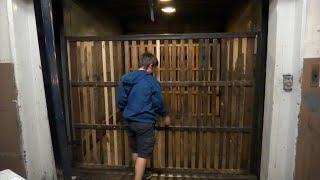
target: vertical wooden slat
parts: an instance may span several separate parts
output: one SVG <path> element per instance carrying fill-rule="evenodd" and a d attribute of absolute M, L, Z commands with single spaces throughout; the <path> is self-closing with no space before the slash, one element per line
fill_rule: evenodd
<path fill-rule="evenodd" d="M 125 73 L 129 73 L 130 71 L 130 52 L 129 43 L 128 41 L 124 41 L 124 47 L 125 63 Z M 128 136 L 126 130 L 124 133 L 125 138 L 124 136 L 125 152 L 125 165 L 128 166 L 130 165 L 130 160 L 131 156 L 129 155 L 130 153 L 129 149 Z"/>
<path fill-rule="evenodd" d="M 102 41 L 95 41 L 94 44 L 93 52 L 94 68 L 95 73 L 94 77 L 94 81 L 103 81 L 103 77 L 102 56 Z M 103 118 L 105 113 L 104 110 L 104 99 L 100 97 L 103 97 L 103 88 L 95 88 L 95 96 L 94 98 L 96 119 L 95 123 L 98 124 L 103 124 L 104 122 L 104 118 Z M 106 133 L 101 130 L 96 130 L 97 143 L 98 163 L 103 163 L 103 137 Z"/>
<path fill-rule="evenodd" d="M 161 66 L 160 51 L 160 40 L 156 40 L 156 56 L 159 62 L 158 67 L 159 70 L 156 76 L 157 76 L 158 81 L 160 81 L 160 76 L 161 72 L 160 68 L 161 70 Z"/>
<path fill-rule="evenodd" d="M 124 64 L 122 56 L 122 43 L 121 41 L 117 41 L 116 44 L 116 56 L 115 62 L 116 67 L 115 68 L 117 73 L 114 74 L 116 74 L 115 79 L 115 81 L 119 82 L 122 75 L 124 71 Z M 118 152 L 119 150 L 118 157 L 118 165 L 123 165 L 124 163 L 124 134 L 123 130 L 120 130 L 117 135 L 118 147 Z M 118 117 L 116 119 L 117 123 L 116 121 L 117 124 L 121 124 L 121 119 L 122 118 Z M 118 90 L 116 88 L 116 94 L 118 94 Z M 114 107 L 115 109 L 117 108 L 115 107 Z"/>
<path fill-rule="evenodd" d="M 82 66 L 81 73 L 82 79 L 83 81 L 87 81 L 88 80 L 87 77 L 87 52 L 88 44 L 87 42 L 83 42 L 82 44 L 81 42 L 81 68 Z M 82 100 L 83 100 L 82 108 L 83 112 L 82 117 L 83 115 L 83 123 L 88 124 L 89 120 L 88 107 L 88 89 L 86 86 L 83 90 L 82 94 L 83 96 Z M 90 148 L 90 137 L 89 130 L 84 130 L 84 137 L 85 135 L 84 141 L 85 147 L 84 156 L 85 162 L 91 162 L 91 158 L 90 153 L 91 155 Z"/>
<path fill-rule="evenodd" d="M 144 41 L 142 40 L 140 41 L 139 50 L 139 59 L 141 55 L 145 52 L 145 48 Z"/>
<path fill-rule="evenodd" d="M 88 80 L 90 81 L 94 81 L 94 75 L 95 77 L 94 68 L 94 64 L 92 56 L 92 52 L 93 42 L 88 42 L 87 58 L 87 62 L 86 67 L 87 65 L 87 70 Z M 90 120 L 89 120 L 91 124 L 95 124 L 96 118 L 95 109 L 94 92 L 94 88 L 89 88 L 89 97 L 90 103 L 89 105 L 90 109 L 88 109 L 90 116 Z M 97 155 L 97 151 L 96 134 L 96 130 L 91 130 L 92 146 L 92 154 L 93 162 L 96 163 L 97 163 L 98 160 Z"/>
<path fill-rule="evenodd" d="M 212 42 L 211 51 L 211 55 L 210 59 L 211 63 L 211 73 L 209 77 L 209 81 L 214 81 L 216 77 L 216 72 L 217 66 L 216 68 L 217 61 L 216 63 L 217 53 L 217 44 L 216 39 L 213 39 Z M 211 96 L 210 97 L 211 103 L 210 108 L 211 116 L 210 121 L 211 119 L 211 126 L 214 127 L 215 127 L 215 114 L 216 116 L 215 108 L 216 96 L 216 92 L 214 87 L 210 87 Z M 212 132 L 211 135 L 211 150 L 210 155 L 211 153 L 210 164 L 210 168 L 215 168 L 215 156 L 216 150 L 215 152 L 216 140 L 216 133 Z"/>
<path fill-rule="evenodd" d="M 220 70 L 221 76 L 221 80 L 225 81 L 229 78 L 227 77 L 228 75 L 227 70 L 228 66 L 227 59 L 228 61 L 227 55 L 228 51 L 227 42 L 225 39 L 221 39 L 221 72 Z M 220 126 L 225 127 L 227 126 L 227 107 L 228 107 L 226 103 L 227 103 L 228 87 L 226 86 L 224 86 L 221 93 L 221 111 L 220 116 L 222 121 L 220 124 Z M 219 154 L 220 158 L 219 163 L 219 168 L 223 168 L 222 169 L 226 168 L 226 136 L 227 136 L 225 132 L 222 132 L 220 135 L 220 145 Z"/>
<path fill-rule="evenodd" d="M 243 118 L 244 100 L 243 95 L 244 89 L 243 87 L 239 87 L 238 90 L 237 101 L 238 119 L 239 119 L 236 125 L 239 127 L 243 127 Z M 239 80 L 243 80 L 244 68 L 242 48 L 242 38 L 239 38 L 238 45 L 238 58 L 236 72 L 237 70 L 237 79 Z M 239 133 L 237 143 L 237 148 L 236 163 L 235 165 L 236 169 L 240 169 L 241 155 L 242 145 L 242 141 L 243 137 L 242 133 Z"/>
<path fill-rule="evenodd" d="M 243 169 L 245 168 L 245 162 L 247 158 L 246 155 L 247 155 L 245 151 L 246 151 L 246 149 L 247 139 L 245 134 L 244 133 L 242 137 L 241 148 L 241 158 L 239 164 L 240 162 L 240 168 Z M 247 52 L 247 38 L 243 38 L 242 41 L 242 54 L 243 68 L 242 79 L 246 79 L 245 74 L 246 74 L 246 70 Z M 244 125 L 245 118 L 244 116 L 245 112 L 245 108 L 242 108 L 242 118 L 240 123 L 240 127 L 243 127 Z M 247 88 L 244 87 L 242 92 L 243 98 L 243 99 L 242 103 L 244 104 L 246 103 L 245 98 L 247 97 L 245 97 L 247 89 Z"/>
<path fill-rule="evenodd" d="M 77 48 L 80 52 L 79 51 L 80 56 L 79 71 L 79 78 L 78 76 L 79 81 L 81 81 L 83 80 L 84 68 L 84 62 L 85 54 L 84 47 L 83 43 L 79 42 L 77 42 Z M 86 89 L 82 88 L 77 88 L 79 89 L 80 99 L 79 97 L 80 115 L 80 123 L 84 123 L 84 119 L 83 114 L 84 116 L 83 108 L 84 90 Z M 82 152 L 81 156 L 82 162 L 86 162 L 85 154 L 86 152 L 86 141 L 85 137 L 86 133 L 85 130 L 80 130 L 81 132 L 81 144 Z"/>
<path fill-rule="evenodd" d="M 215 106 L 214 109 L 215 113 L 214 123 L 214 127 L 220 127 L 221 125 L 221 119 L 222 115 L 220 111 L 221 101 L 220 103 L 221 97 L 220 99 L 221 93 L 221 89 L 218 87 L 216 87 L 214 93 Z M 213 59 L 213 62 L 215 62 L 216 70 L 217 71 L 213 74 L 216 76 L 212 77 L 217 81 L 219 81 L 221 78 L 221 46 L 218 40 L 214 40 L 214 47 L 216 54 L 215 59 Z M 221 133 L 215 133 L 215 149 L 214 168 L 217 169 L 220 167 L 220 153 L 221 145 L 220 141 L 221 137 Z M 220 118 L 215 118 L 218 117 Z"/>
<path fill-rule="evenodd" d="M 226 121 L 225 125 L 226 127 L 230 127 L 231 113 L 232 113 L 231 110 L 232 87 L 226 86 L 226 90 L 227 95 L 225 105 L 226 103 L 226 112 L 225 121 Z M 228 39 L 227 42 L 227 76 L 226 81 L 230 81 L 231 80 L 232 64 L 232 45 L 231 43 L 232 39 Z M 225 148 L 226 150 L 225 154 L 226 154 L 225 168 L 228 168 L 229 166 L 230 152 L 231 132 L 227 132 L 226 135 L 226 144 Z"/>
<path fill-rule="evenodd" d="M 247 39 L 246 62 L 246 67 L 245 76 L 246 80 L 253 81 L 254 83 L 254 75 L 253 70 L 255 62 L 254 63 L 255 43 L 255 38 L 249 38 Z M 244 122 L 244 126 L 247 126 L 252 127 L 253 117 L 253 106 L 245 106 Z M 248 171 L 250 169 L 251 153 L 250 154 L 252 140 L 251 135 L 247 135 L 247 146 L 246 151 L 247 155 L 247 159 L 245 162 L 245 167 Z M 246 101 L 245 104 L 254 104 L 254 87 L 246 87 L 245 98 Z"/>
<path fill-rule="evenodd" d="M 165 81 L 169 81 L 170 79 L 170 70 L 169 72 L 170 64 L 169 46 L 169 42 L 168 40 L 164 40 L 164 60 L 164 68 L 165 68 L 163 76 L 163 80 Z M 161 136 L 160 136 L 162 140 L 162 144 L 164 152 L 167 150 L 167 144 L 166 139 L 169 139 L 165 137 L 169 136 L 168 135 L 168 131 L 166 130 L 163 132 L 162 132 Z M 164 88 L 164 92 L 165 104 L 168 108 L 169 99 L 170 99 L 168 88 Z M 168 153 L 168 151 L 166 154 L 162 154 L 161 159 L 162 165 L 165 166 L 167 165 L 167 161 L 166 156 Z M 177 148 L 179 148 L 178 146 Z"/>
<path fill-rule="evenodd" d="M 130 42 L 126 41 L 124 43 L 125 54 L 124 52 L 125 56 L 125 73 L 131 72 L 130 71 L 130 52 L 129 43 Z"/>
<path fill-rule="evenodd" d="M 131 61 L 132 65 L 131 69 L 132 68 L 131 70 L 136 70 L 138 67 L 138 57 L 137 46 L 136 41 L 132 41 L 131 48 Z"/>
<path fill-rule="evenodd" d="M 184 151 L 185 153 L 183 146 L 184 141 L 184 137 L 181 132 L 176 132 L 175 135 L 175 155 L 176 153 L 175 160 L 175 167 L 181 168 L 180 167 L 182 166 L 182 162 L 184 158 Z M 177 98 L 177 103 L 179 103 L 179 116 L 176 121 L 176 126 L 181 126 L 186 118 L 187 117 L 186 113 L 186 109 L 183 104 L 185 103 L 186 97 L 184 93 L 185 88 L 181 87 L 180 86 L 177 90 L 179 94 L 179 101 Z M 181 39 L 180 46 L 180 50 L 178 62 L 181 74 L 178 77 L 178 81 L 185 81 L 186 79 L 186 65 L 185 54 L 186 56 L 185 47 L 185 41 Z"/>
<path fill-rule="evenodd" d="M 187 64 L 190 68 L 189 76 L 188 76 L 190 81 L 194 80 L 196 77 L 195 72 L 194 74 L 192 69 L 196 68 L 195 67 L 195 51 L 194 44 L 192 39 L 188 40 L 188 50 L 190 54 L 188 55 L 190 55 L 188 59 L 188 64 Z M 192 133 L 188 135 L 191 135 L 191 158 L 190 156 L 191 163 L 190 161 L 191 168 L 195 168 L 196 166 L 196 132 L 190 132 Z M 195 110 L 194 106 L 195 100 L 195 96 L 193 95 L 191 95 L 188 99 L 189 104 L 188 107 L 191 108 L 189 113 L 190 121 L 190 125 L 195 126 L 197 125 L 196 119 L 193 117 Z M 195 89 L 195 87 L 193 87 L 188 89 L 188 93 L 192 94 L 192 93 Z"/>
<path fill-rule="evenodd" d="M 191 167 L 192 165 L 192 161 L 195 160 L 193 156 L 193 147 L 194 149 L 193 143 L 192 145 L 194 139 L 193 138 L 194 133 L 188 132 L 184 132 L 184 135 L 186 147 L 185 155 L 184 164 L 184 168 Z M 187 41 L 187 81 L 192 81 L 193 75 L 193 69 L 192 71 L 193 65 L 192 67 L 194 60 L 193 47 L 193 43 L 192 39 L 191 39 Z M 187 87 L 188 96 L 186 104 L 186 106 L 188 110 L 186 114 L 186 118 L 189 119 L 185 122 L 184 120 L 184 125 L 194 125 L 193 112 L 193 108 L 192 110 L 193 105 L 192 100 L 193 102 L 193 97 L 192 93 L 193 87 Z"/>
<path fill-rule="evenodd" d="M 80 54 L 80 46 L 77 45 L 80 43 L 74 42 L 68 42 L 68 58 L 69 76 L 69 80 L 72 81 L 79 81 L 81 76 L 79 71 L 80 69 L 80 59 L 81 58 L 77 59 Z M 72 119 L 72 124 L 75 123 L 80 123 L 81 114 L 80 107 L 81 106 L 80 102 L 81 92 L 80 88 L 71 88 L 71 103 Z M 82 148 L 74 148 L 73 151 L 74 152 L 73 156 L 75 160 L 79 161 L 81 160 Z M 82 137 L 81 132 L 72 128 L 73 138 L 76 139 L 80 139 L 81 143 L 83 141 Z"/>
<path fill-rule="evenodd" d="M 175 159 L 174 153 L 176 146 L 175 142 L 179 141 L 180 139 L 175 138 L 176 132 L 171 132 L 170 130 L 169 135 L 169 155 L 168 159 L 169 163 L 169 167 L 173 167 L 173 163 L 174 157 Z M 173 40 L 172 42 L 171 55 L 171 66 L 170 66 L 172 70 L 171 71 L 170 80 L 172 81 L 176 81 L 176 40 Z M 175 93 L 176 89 L 175 87 L 171 87 L 171 96 L 170 94 L 171 101 L 170 105 L 171 109 L 170 115 L 174 123 L 176 120 L 176 97 Z"/>
<path fill-rule="evenodd" d="M 205 152 L 203 155 L 205 166 L 205 168 L 209 169 L 210 168 L 211 156 L 211 140 L 212 140 L 210 132 L 207 132 L 204 134 Z M 210 96 L 208 90 L 211 88 L 207 87 L 204 87 L 204 109 L 203 109 L 205 124 L 207 127 L 211 127 L 212 126 L 209 116 L 208 117 L 210 110 Z M 209 39 L 205 39 L 204 46 L 205 44 L 204 57 L 204 80 L 207 81 L 209 80 L 209 73 L 210 75 L 208 68 L 209 70 L 210 52 L 210 48 Z"/>
<path fill-rule="evenodd" d="M 78 75 L 78 81 L 81 81 L 82 79 L 83 68 L 85 68 L 82 65 L 84 61 L 84 48 L 82 43 L 81 42 L 77 42 L 77 53 L 78 53 L 80 58 L 77 62 L 79 72 Z M 80 94 L 79 101 L 79 109 L 80 113 L 79 118 L 79 122 L 82 123 L 84 122 L 83 115 L 83 95 L 84 89 L 82 88 L 78 88 L 79 96 Z M 80 130 L 81 142 L 81 158 L 82 162 L 85 162 L 85 132 L 84 130 Z"/>
<path fill-rule="evenodd" d="M 226 99 L 225 104 L 226 112 L 224 121 L 224 125 L 225 127 L 229 127 L 230 126 L 231 108 L 230 109 L 231 105 L 231 87 L 227 86 L 225 86 L 226 88 Z M 226 81 L 230 81 L 231 77 L 232 65 L 232 48 L 231 39 L 228 39 L 227 42 L 227 60 L 226 58 L 227 64 L 226 63 L 227 68 L 226 77 Z M 225 152 L 225 166 L 223 167 L 227 168 L 229 167 L 230 151 L 230 140 L 231 134 L 232 133 L 228 132 L 224 134 L 226 134 L 225 145 L 225 149 L 224 154 Z"/>
<path fill-rule="evenodd" d="M 204 104 L 204 96 L 203 92 L 204 88 L 203 87 L 199 87 L 198 89 L 197 96 L 198 97 L 197 104 L 198 104 L 197 111 L 197 118 L 198 126 L 204 126 L 204 116 L 203 110 L 205 109 Z M 205 40 L 201 39 L 199 41 L 199 68 L 198 73 L 199 71 L 198 81 L 203 81 L 205 76 L 204 68 L 205 66 L 205 48 L 204 41 Z M 203 160 L 204 143 L 204 134 L 203 132 L 199 132 L 199 137 L 198 142 L 199 140 L 199 147 L 198 145 L 199 151 L 198 157 L 199 163 L 198 168 L 202 169 L 203 168 L 203 164 L 204 158 Z"/>
<path fill-rule="evenodd" d="M 111 156 L 110 137 L 110 131 L 108 130 L 106 130 L 106 134 L 104 138 L 104 151 L 106 151 L 106 155 L 104 155 L 104 163 L 106 163 L 109 165 L 111 165 Z M 107 74 L 107 57 L 106 52 L 107 50 L 105 41 L 103 41 L 102 44 L 102 55 L 103 73 L 103 81 L 106 82 L 108 81 Z M 104 87 L 104 93 L 105 111 L 105 124 L 108 125 L 110 124 L 109 118 L 110 120 L 109 109 L 109 104 L 108 87 Z"/>
<path fill-rule="evenodd" d="M 111 41 L 109 41 L 109 45 L 110 61 L 111 80 L 111 82 L 113 82 L 115 81 L 115 71 L 114 64 L 113 47 L 113 42 Z M 112 100 L 112 117 L 113 123 L 111 124 L 116 124 L 117 119 L 116 110 L 116 104 L 115 97 L 116 99 L 115 87 L 113 87 L 111 88 Z M 117 135 L 117 131 L 115 130 L 113 131 L 114 145 L 114 161 L 115 165 L 118 165 L 118 148 Z"/>
<path fill-rule="evenodd" d="M 231 41 L 231 47 L 232 55 L 231 60 L 232 62 L 230 66 L 228 67 L 231 67 L 231 77 L 232 81 L 238 80 L 236 78 L 236 68 L 238 57 L 238 39 L 236 38 Z M 238 88 L 236 87 L 231 87 L 231 110 L 230 125 L 231 127 L 235 127 L 236 122 L 235 122 L 238 114 L 237 113 L 236 104 L 237 106 L 236 96 Z M 231 133 L 230 148 L 229 168 L 232 169 L 235 167 L 234 164 L 236 156 L 236 138 L 237 134 L 235 133 Z"/>
<path fill-rule="evenodd" d="M 150 53 L 154 54 L 154 46 L 153 48 L 152 40 L 148 40 L 147 51 Z"/>
<path fill-rule="evenodd" d="M 161 152 L 159 149 L 159 131 L 155 131 L 155 135 L 156 141 L 154 147 L 152 159 L 153 160 L 152 164 L 154 168 L 158 168 L 159 166 L 158 154 L 162 153 Z M 158 41 L 157 43 L 156 54 L 158 61 L 158 69 L 159 69 L 157 73 L 157 79 L 159 82 L 160 78 L 160 40 L 159 42 L 159 50 L 158 47 Z"/>

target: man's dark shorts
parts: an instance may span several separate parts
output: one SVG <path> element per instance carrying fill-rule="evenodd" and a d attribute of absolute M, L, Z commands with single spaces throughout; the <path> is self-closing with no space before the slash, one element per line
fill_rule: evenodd
<path fill-rule="evenodd" d="M 154 124 L 150 123 L 129 122 L 128 122 L 128 127 L 127 131 L 128 133 L 129 145 L 132 152 L 133 153 L 137 153 L 139 157 L 143 158 L 148 159 L 152 156 L 153 149 L 155 142 L 154 128 Z"/>

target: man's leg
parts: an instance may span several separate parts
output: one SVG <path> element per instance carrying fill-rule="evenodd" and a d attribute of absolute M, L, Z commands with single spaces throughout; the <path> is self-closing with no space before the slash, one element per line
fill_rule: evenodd
<path fill-rule="evenodd" d="M 147 164 L 147 159 L 142 158 L 138 157 L 136 158 L 135 169 L 135 180 L 142 180 L 142 178 L 144 174 L 145 169 Z"/>
<path fill-rule="evenodd" d="M 132 153 L 132 158 L 134 166 L 135 165 L 138 154 L 136 153 Z"/>

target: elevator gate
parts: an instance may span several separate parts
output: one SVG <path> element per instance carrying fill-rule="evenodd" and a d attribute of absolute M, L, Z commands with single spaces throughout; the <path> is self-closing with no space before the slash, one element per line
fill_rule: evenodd
<path fill-rule="evenodd" d="M 119 112 L 116 107 L 116 98 L 118 83 L 122 75 L 138 68 L 138 60 L 140 55 L 147 51 L 153 53 L 159 60 L 159 69 L 154 75 L 160 82 L 166 106 L 172 119 L 172 125 L 167 127 L 159 120 L 156 127 L 156 142 L 152 158 L 148 162 L 148 167 L 151 171 L 161 173 L 186 174 L 190 173 L 250 175 L 252 167 L 252 163 L 256 160 L 254 154 L 256 147 L 257 122 L 255 111 L 256 87 L 257 37 L 257 33 L 242 33 L 232 34 L 228 33 L 216 34 L 203 34 L 147 35 L 127 35 L 111 37 L 68 37 L 68 56 L 70 87 L 70 104 L 72 111 L 70 134 L 72 142 L 78 142 L 73 144 L 73 167 L 82 169 L 119 170 L 132 170 L 133 165 L 128 147 L 128 142 L 123 121 Z"/>

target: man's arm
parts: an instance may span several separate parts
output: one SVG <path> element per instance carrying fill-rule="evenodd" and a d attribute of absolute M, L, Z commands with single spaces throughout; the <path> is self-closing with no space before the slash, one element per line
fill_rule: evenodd
<path fill-rule="evenodd" d="M 126 92 L 126 90 L 124 86 L 123 82 L 120 82 L 120 83 L 117 99 L 117 105 L 121 112 L 123 111 L 127 104 L 128 98 L 128 92 Z"/>

